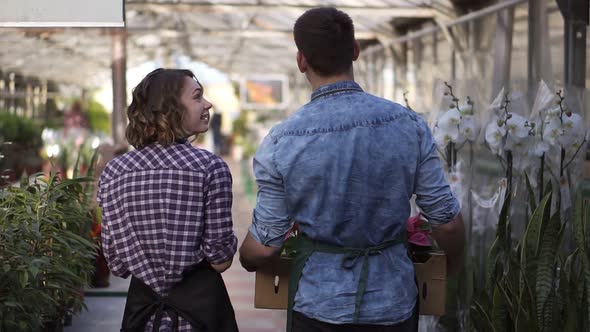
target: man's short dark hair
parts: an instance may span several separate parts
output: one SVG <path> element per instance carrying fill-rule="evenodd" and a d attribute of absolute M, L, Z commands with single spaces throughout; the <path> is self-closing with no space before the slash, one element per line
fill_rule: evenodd
<path fill-rule="evenodd" d="M 332 7 L 321 7 L 308 10 L 296 20 L 294 27 L 294 34 L 295 42 L 299 51 L 303 54 L 309 66 L 317 73 L 322 76 L 329 76 L 343 73 L 349 70 L 352 64 L 354 55 L 354 26 L 352 20 L 347 14 Z"/>

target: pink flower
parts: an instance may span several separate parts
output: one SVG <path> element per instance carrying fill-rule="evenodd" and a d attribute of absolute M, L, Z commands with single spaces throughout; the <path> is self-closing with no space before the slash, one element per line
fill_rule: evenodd
<path fill-rule="evenodd" d="M 427 234 L 431 233 L 425 218 L 420 214 L 410 217 L 407 221 L 406 226 L 408 242 L 409 243 L 419 246 L 429 247 L 433 245 L 432 244 Z"/>
<path fill-rule="evenodd" d="M 286 233 L 284 238 L 283 240 L 285 241 L 290 238 L 296 236 L 298 232 L 298 224 L 296 221 L 292 226 L 290 230 Z"/>

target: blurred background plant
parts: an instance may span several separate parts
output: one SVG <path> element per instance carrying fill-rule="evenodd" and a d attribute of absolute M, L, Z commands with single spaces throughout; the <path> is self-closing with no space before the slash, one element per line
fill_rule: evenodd
<path fill-rule="evenodd" d="M 2 263 L 0 270 L 0 331 L 58 331 L 62 328 L 65 317 L 84 308 L 83 297 L 83 290 L 93 270 L 92 261 L 96 251 L 96 244 L 91 240 L 90 229 L 92 218 L 89 208 L 89 195 L 91 178 L 86 177 L 64 180 L 54 173 L 46 180 L 41 173 L 29 178 L 24 176 L 19 186 L 6 187 L 0 190 L 0 259 Z"/>

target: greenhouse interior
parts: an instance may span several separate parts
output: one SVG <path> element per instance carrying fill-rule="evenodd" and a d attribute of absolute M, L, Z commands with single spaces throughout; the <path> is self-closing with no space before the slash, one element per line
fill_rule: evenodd
<path fill-rule="evenodd" d="M 297 18 L 312 8 L 330 6 L 345 12 L 351 17 L 361 54 L 353 64 L 354 80 L 365 92 L 396 103 L 420 115 L 431 130 L 446 180 L 460 205 L 465 231 L 465 247 L 459 273 L 439 276 L 442 312 L 419 315 L 418 331 L 590 331 L 590 155 L 587 144 L 590 137 L 590 80 L 588 30 L 590 9 L 587 0 L 122 0 L 124 24 L 118 27 L 82 26 L 0 26 L 0 273 L 0 331 L 120 331 L 131 278 L 114 276 L 102 251 L 102 213 L 97 200 L 98 179 L 109 161 L 134 150 L 125 134 L 135 87 L 156 68 L 189 69 L 193 72 L 211 105 L 208 131 L 190 138 L 190 145 L 219 155 L 231 170 L 233 201 L 231 208 L 234 231 L 240 243 L 248 233 L 260 183 L 253 169 L 257 150 L 274 126 L 298 112 L 314 91 L 298 67 L 293 28 Z M 240 332 L 284 332 L 288 311 L 254 307 L 259 275 L 241 268 L 237 253 L 232 266 L 223 275 Z M 412 203 L 412 216 L 419 212 Z"/>

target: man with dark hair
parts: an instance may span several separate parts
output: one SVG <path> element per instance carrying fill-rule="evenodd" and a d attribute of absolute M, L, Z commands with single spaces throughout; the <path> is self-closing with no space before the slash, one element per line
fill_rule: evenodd
<path fill-rule="evenodd" d="M 464 243 L 464 230 L 458 201 L 453 195 L 445 178 L 430 129 L 419 115 L 393 102 L 365 93 L 354 80 L 352 64 L 359 56 L 359 45 L 354 39 L 353 23 L 347 14 L 333 8 L 316 8 L 306 12 L 295 22 L 294 33 L 298 50 L 296 63 L 313 88 L 311 101 L 294 114 L 273 128 L 261 144 L 254 159 L 254 170 L 259 190 L 251 227 L 240 249 L 240 261 L 247 270 L 252 271 L 265 264 L 278 253 L 286 235 L 296 221 L 300 233 L 296 245 L 297 252 L 289 287 L 288 331 L 415 331 L 417 327 L 417 291 L 413 267 L 404 245 L 406 237 L 405 225 L 410 213 L 410 198 L 415 193 L 416 202 L 433 227 L 433 236 L 448 256 L 448 271 L 453 272 L 460 268 Z"/>

